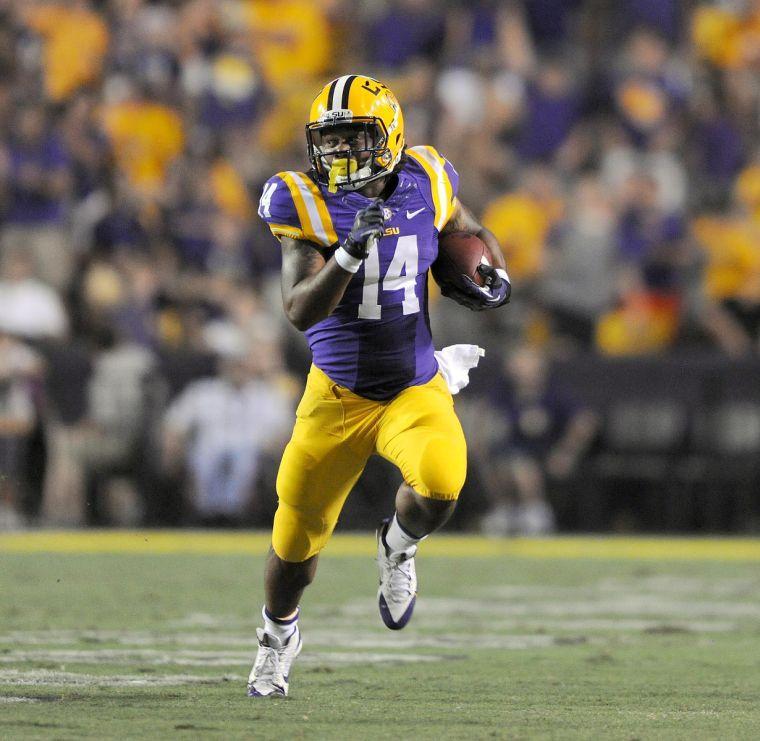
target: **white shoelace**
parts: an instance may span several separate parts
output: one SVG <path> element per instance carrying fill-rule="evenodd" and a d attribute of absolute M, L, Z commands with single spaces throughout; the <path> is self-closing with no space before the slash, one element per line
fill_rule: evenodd
<path fill-rule="evenodd" d="M 255 667 L 256 681 L 266 681 L 278 686 L 282 687 L 283 683 L 283 677 L 280 668 L 280 658 L 278 649 L 272 647 L 262 646 L 263 651 L 259 655 Z"/>
<path fill-rule="evenodd" d="M 387 581 L 393 601 L 402 601 L 414 593 L 410 587 L 412 579 L 411 571 L 413 554 L 399 561 L 388 558 L 389 570 Z"/>

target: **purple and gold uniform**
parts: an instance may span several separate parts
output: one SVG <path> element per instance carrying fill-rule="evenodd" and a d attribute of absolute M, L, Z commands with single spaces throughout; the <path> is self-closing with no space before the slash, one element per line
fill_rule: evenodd
<path fill-rule="evenodd" d="M 427 271 L 437 255 L 438 233 L 451 214 L 455 202 L 458 180 L 457 172 L 433 147 L 422 146 L 406 150 L 407 159 L 398 171 L 398 185 L 386 202 L 385 236 L 351 280 L 340 303 L 331 315 L 306 331 L 315 364 L 336 382 L 362 396 L 376 400 L 388 400 L 407 387 L 428 382 L 437 372 L 427 310 Z M 356 212 L 371 202 L 358 192 L 339 191 L 333 194 L 301 172 L 282 172 L 270 179 L 264 187 L 259 214 L 269 225 L 274 235 L 308 240 L 318 246 L 326 258 L 344 241 L 353 223 Z"/>
<path fill-rule="evenodd" d="M 432 146 L 411 147 L 395 170 L 399 183 L 385 202 L 385 233 L 348 285 L 338 306 L 329 316 L 305 331 L 314 359 L 291 439 L 284 453 L 277 480 L 279 504 L 273 528 L 273 548 L 284 561 L 303 561 L 319 552 L 328 541 L 346 497 L 374 452 L 398 465 L 407 484 L 423 496 L 447 500 L 457 499 L 466 474 L 466 446 L 450 393 L 437 368 L 427 311 L 427 273 L 438 252 L 438 235 L 455 208 L 458 177 L 453 167 Z M 265 184 L 258 211 L 275 236 L 310 241 L 328 260 L 351 229 L 356 213 L 371 201 L 357 191 L 338 190 L 334 193 L 302 172 L 280 172 Z"/>

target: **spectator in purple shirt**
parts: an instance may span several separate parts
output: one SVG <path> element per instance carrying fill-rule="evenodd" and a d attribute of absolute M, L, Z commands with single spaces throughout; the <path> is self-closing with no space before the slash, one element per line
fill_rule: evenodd
<path fill-rule="evenodd" d="M 180 182 L 178 202 L 172 213 L 168 222 L 168 229 L 171 241 L 183 267 L 203 272 L 213 247 L 214 238 L 213 231 L 214 223 L 219 210 L 214 201 L 213 190 L 206 171 L 201 164 L 188 162 L 186 171 L 187 177 Z"/>
<path fill-rule="evenodd" d="M 66 208 L 71 189 L 69 158 L 59 138 L 50 131 L 44 106 L 33 105 L 20 109 L 13 122 L 12 139 L 5 152 L 3 171 L 0 175 L 7 194 L 7 213 L 0 240 L 3 254 L 19 249 L 28 251 L 34 261 L 36 273 L 41 279 L 57 288 L 65 286 L 69 278 L 72 265 L 71 249 L 65 227 Z"/>
<path fill-rule="evenodd" d="M 618 254 L 623 264 L 639 275 L 645 289 L 658 293 L 668 293 L 677 292 L 679 288 L 680 245 L 686 234 L 686 227 L 681 214 L 665 212 L 660 206 L 657 195 L 657 184 L 649 175 L 636 173 L 629 178 L 624 188 L 617 234 Z"/>
<path fill-rule="evenodd" d="M 119 250 L 144 250 L 149 244 L 151 234 L 140 211 L 139 196 L 124 176 L 115 175 L 107 190 L 109 204 L 103 215 L 95 223 L 93 229 L 93 245 L 95 254 L 110 255 Z"/>
<path fill-rule="evenodd" d="M 387 7 L 369 26 L 365 35 L 371 45 L 369 59 L 372 64 L 388 69 L 398 69 L 416 57 L 437 58 L 442 50 L 445 32 L 443 10 L 440 5 L 429 0 L 393 0 Z"/>
<path fill-rule="evenodd" d="M 544 160 L 550 158 L 566 139 L 579 116 L 580 102 L 579 97 L 573 86 L 569 71 L 566 66 L 557 61 L 552 61 L 539 68 L 535 81 L 528 86 L 525 116 L 518 144 L 518 152 L 523 160 Z"/>
<path fill-rule="evenodd" d="M 556 47 L 566 41 L 570 29 L 572 12 L 580 5 L 579 0 L 526 0 L 525 5 L 525 14 L 534 42 L 541 48 Z"/>
<path fill-rule="evenodd" d="M 614 14 L 625 29 L 630 29 L 639 26 L 644 26 L 655 29 L 670 42 L 676 42 L 683 28 L 681 6 L 685 5 L 677 0 L 628 0 L 620 5 L 620 13 Z"/>
<path fill-rule="evenodd" d="M 547 493 L 549 481 L 559 485 L 565 495 L 564 486 L 575 471 L 596 430 L 597 422 L 595 415 L 559 389 L 550 377 L 548 358 L 540 349 L 523 344 L 514 350 L 504 361 L 502 372 L 495 380 L 490 401 L 489 414 L 493 415 L 492 436 L 485 474 L 485 483 L 491 507 L 481 522 L 482 531 L 491 535 L 544 535 L 554 530 L 555 518 Z"/>
<path fill-rule="evenodd" d="M 696 121 L 692 141 L 695 151 L 694 165 L 698 174 L 692 185 L 700 192 L 700 199 L 709 205 L 723 207 L 727 205 L 731 194 L 733 182 L 744 164 L 746 157 L 742 132 L 736 121 L 726 109 L 725 105 L 721 106 L 710 91 L 704 90 L 702 95 L 696 98 L 694 105 Z"/>

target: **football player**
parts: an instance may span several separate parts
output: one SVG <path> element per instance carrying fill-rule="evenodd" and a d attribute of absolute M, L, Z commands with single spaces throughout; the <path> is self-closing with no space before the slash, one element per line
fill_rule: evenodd
<path fill-rule="evenodd" d="M 453 511 L 466 474 L 466 445 L 451 395 L 436 361 L 428 318 L 427 276 L 443 233 L 465 231 L 476 235 L 488 245 L 494 265 L 481 265 L 484 287 L 465 277 L 457 287 L 447 286 L 445 294 L 474 311 L 502 306 L 509 298 L 510 288 L 499 243 L 457 198 L 458 172 L 431 146 L 406 147 L 402 112 L 396 97 L 382 82 L 364 75 L 345 75 L 327 84 L 314 99 L 306 132 L 310 172 L 280 172 L 265 183 L 258 211 L 280 242 L 282 251 L 282 295 L 287 318 L 308 337 L 313 361 L 291 439 L 284 452 L 277 479 L 278 504 L 265 576 L 264 627 L 257 630 L 260 647 L 248 680 L 249 696 L 287 695 L 290 668 L 302 645 L 298 625 L 300 597 L 315 575 L 318 557 L 331 535 L 346 497 L 374 452 L 397 464 L 405 479 L 395 498 L 395 513 L 378 527 L 379 612 L 390 629 L 404 628 L 413 613 L 417 584 L 414 560 L 419 541 L 444 524 Z"/>

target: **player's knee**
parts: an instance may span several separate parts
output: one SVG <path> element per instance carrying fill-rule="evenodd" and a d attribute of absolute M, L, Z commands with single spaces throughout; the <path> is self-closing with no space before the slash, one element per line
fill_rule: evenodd
<path fill-rule="evenodd" d="M 294 563 L 303 562 L 320 552 L 329 538 L 332 528 L 322 515 L 301 507 L 296 507 L 280 500 L 274 519 L 272 538 L 272 546 L 275 553 L 282 561 Z"/>
<path fill-rule="evenodd" d="M 421 488 L 430 498 L 449 500 L 455 500 L 463 487 L 466 475 L 466 449 L 463 442 L 450 440 L 442 437 L 436 437 L 429 441 L 422 453 L 419 471 Z"/>

